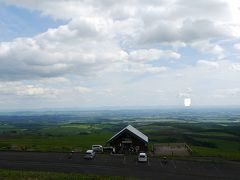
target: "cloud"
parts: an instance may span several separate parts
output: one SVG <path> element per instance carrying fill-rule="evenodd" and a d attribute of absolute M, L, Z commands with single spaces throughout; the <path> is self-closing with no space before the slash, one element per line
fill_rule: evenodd
<path fill-rule="evenodd" d="M 214 96 L 217 98 L 226 98 L 224 99 L 229 98 L 236 97 L 234 98 L 239 97 L 240 97 L 240 88 L 228 88 L 224 89 L 219 89 L 216 91 Z"/>
<path fill-rule="evenodd" d="M 195 104 L 202 104 L 225 103 L 214 99 L 214 93 L 218 89 L 223 89 L 227 87 L 231 89 L 239 88 L 239 74 L 240 70 L 237 57 L 232 57 L 232 50 L 228 47 L 234 47 L 237 51 L 240 47 L 236 41 L 240 36 L 239 10 L 240 4 L 238 0 L 203 0 L 199 1 L 185 0 L 135 0 L 123 1 L 68 0 L 43 0 L 39 1 L 25 0 L 0 0 L 1 4 L 20 7 L 24 10 L 37 11 L 43 16 L 54 19 L 64 19 L 65 24 L 55 28 L 50 28 L 45 32 L 24 38 L 19 37 L 5 42 L 0 42 L 0 97 L 4 99 L 8 98 L 15 102 L 15 98 L 26 97 L 33 102 L 29 103 L 29 107 L 35 103 L 42 102 L 43 96 L 48 103 L 53 106 L 60 105 L 74 106 L 83 105 L 118 105 L 122 103 L 128 105 L 140 104 L 147 105 L 156 104 L 169 105 L 182 104 L 179 97 L 194 97 Z M 55 102 L 46 100 L 52 96 L 57 97 Z M 110 97 L 105 90 L 109 89 Z M 24 101 L 19 101 L 20 106 Z M 158 96 L 156 92 L 161 92 Z"/>
<path fill-rule="evenodd" d="M 110 68 L 109 72 L 113 72 L 124 73 L 130 73 L 129 75 L 134 77 L 134 73 L 135 75 L 152 74 L 157 74 L 166 72 L 168 68 L 164 66 L 154 66 L 150 64 L 146 63 L 126 61 L 116 64 L 115 65 L 115 66 Z"/>
<path fill-rule="evenodd" d="M 193 91 L 192 88 L 189 87 L 187 88 L 183 91 L 178 93 L 178 97 L 181 98 L 190 98 Z"/>
<path fill-rule="evenodd" d="M 86 93 L 90 93 L 94 91 L 93 89 L 87 87 L 83 87 L 79 86 L 74 88 L 76 89 L 75 90 L 80 93 L 84 93 L 82 94 Z"/>
<path fill-rule="evenodd" d="M 199 60 L 197 63 L 198 66 L 203 67 L 209 69 L 215 69 L 219 68 L 219 62 L 210 61 L 204 60 Z"/>
<path fill-rule="evenodd" d="M 240 63 L 232 63 L 230 67 L 230 71 L 231 70 L 235 72 L 240 72 Z"/>
<path fill-rule="evenodd" d="M 53 88 L 43 87 L 39 85 L 24 84 L 20 82 L 6 82 L 0 84 L 0 93 L 1 95 L 10 96 L 19 96 L 23 97 L 30 96 L 47 97 L 49 98 L 54 97 L 60 93 L 62 92 L 58 89 Z"/>
<path fill-rule="evenodd" d="M 40 87 L 35 86 L 31 85 L 26 85 L 24 89 L 18 88 L 17 91 L 17 95 L 23 96 L 21 95 L 27 96 L 44 95 L 52 95 L 57 93 L 59 91 L 52 89 L 51 89 Z"/>
<path fill-rule="evenodd" d="M 92 0 L 82 1 L 70 0 L 66 2 L 65 0 L 55 0 L 51 1 L 43 0 L 38 2 L 27 0 L 18 1 L 16 0 L 2 0 L 3 2 L 39 11 L 46 15 L 59 19 L 75 19 L 79 17 L 84 18 L 103 18 L 105 22 L 108 22 L 109 28 L 114 29 L 114 33 L 123 32 L 124 29 L 119 28 L 115 28 L 115 26 L 126 27 L 128 35 L 132 37 L 137 37 L 144 42 L 163 42 L 182 41 L 191 42 L 199 39 L 203 40 L 209 38 L 235 35 L 237 26 L 236 25 L 240 13 L 237 10 L 239 3 L 233 0 L 229 1 L 225 0 L 203 0 L 200 2 L 194 2 L 190 0 L 162 0 L 158 1 L 154 0 L 132 0 L 119 3 L 120 2 L 105 0 L 98 2 Z M 96 21 L 95 24 L 100 23 Z"/>
<path fill-rule="evenodd" d="M 143 61 L 141 62 L 149 61 L 158 60 L 162 58 L 169 58 L 178 59 L 182 56 L 180 54 L 170 50 L 165 50 L 165 51 L 158 49 L 140 49 L 142 50 L 131 51 L 129 54 L 129 59 L 133 61 Z"/>
<path fill-rule="evenodd" d="M 197 41 L 199 42 L 192 43 L 191 47 L 192 45 L 192 47 L 197 49 L 201 52 L 211 54 L 219 55 L 220 57 L 223 56 L 224 52 L 224 50 L 220 45 L 216 44 L 209 43 L 208 41 Z"/>
<path fill-rule="evenodd" d="M 235 45 L 234 43 L 234 47 L 236 50 L 240 50 L 240 43 L 236 43 Z"/>
<path fill-rule="evenodd" d="M 100 37 L 102 32 L 95 29 L 95 31 L 89 32 L 89 27 L 83 28 L 83 23 L 79 29 L 78 23 L 75 28 L 72 21 L 69 25 L 65 25 L 54 29 L 50 29 L 46 32 L 38 35 L 32 38 L 18 38 L 11 42 L 4 42 L 0 43 L 0 79 L 12 80 L 31 79 L 50 77 L 56 77 L 63 76 L 68 74 L 83 75 L 83 76 L 95 73 L 100 70 L 109 65 L 115 61 L 121 60 L 121 56 L 124 56 L 125 53 L 115 42 L 108 39 Z M 92 36 L 94 32 L 95 36 Z"/>
<path fill-rule="evenodd" d="M 142 32 L 139 37 L 139 42 L 148 44 L 151 43 L 172 43 L 180 41 L 180 42 L 184 42 L 189 43 L 198 41 L 207 40 L 210 38 L 224 37 L 231 36 L 227 29 L 221 25 L 214 24 L 212 21 L 204 19 L 198 20 L 199 19 L 195 20 L 186 19 L 182 22 L 179 22 L 177 27 L 176 23 L 170 22 L 161 21 L 146 28 Z"/>

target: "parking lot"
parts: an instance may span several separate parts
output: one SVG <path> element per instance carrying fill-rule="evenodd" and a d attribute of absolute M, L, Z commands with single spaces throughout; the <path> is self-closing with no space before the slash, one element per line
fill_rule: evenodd
<path fill-rule="evenodd" d="M 159 179 L 160 176 L 163 179 L 239 179 L 240 171 L 240 163 L 232 162 L 218 163 L 186 161 L 168 159 L 166 164 L 160 159 L 150 157 L 148 163 L 138 163 L 136 156 L 112 155 L 97 154 L 93 160 L 86 160 L 83 158 L 84 154 L 76 153 L 69 159 L 69 154 L 65 153 L 50 153 L 16 152 L 0 152 L 0 168 L 45 171 L 68 172 L 72 172 L 87 173 L 103 175 L 111 175 L 131 177 L 135 177 L 139 179 Z"/>

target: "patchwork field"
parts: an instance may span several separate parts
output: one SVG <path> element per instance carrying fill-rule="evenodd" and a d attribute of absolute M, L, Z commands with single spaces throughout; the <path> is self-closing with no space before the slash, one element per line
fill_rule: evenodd
<path fill-rule="evenodd" d="M 240 122 L 238 122 L 239 116 L 229 117 L 220 117 L 220 122 L 216 121 L 219 117 L 212 116 L 208 115 L 208 119 L 204 116 L 201 122 L 201 115 L 195 116 L 178 116 L 174 114 L 167 115 L 161 114 L 157 116 L 155 115 L 150 116 L 147 112 L 144 117 L 139 111 L 140 117 L 131 114 L 116 112 L 116 115 L 112 112 L 107 114 L 105 112 L 96 116 L 92 116 L 84 114 L 84 117 L 60 116 L 27 116 L 0 116 L 0 150 L 36 151 L 47 151 L 64 152 L 75 151 L 82 152 L 90 148 L 92 144 L 105 144 L 109 138 L 128 124 L 132 125 L 144 133 L 149 137 L 149 150 L 152 150 L 154 144 L 165 143 L 187 143 L 193 151 L 191 156 L 205 156 L 218 157 L 236 160 L 240 160 Z M 176 116 L 173 121 L 173 116 Z M 189 121 L 190 118 L 194 120 Z M 159 118 L 157 122 L 157 117 Z"/>

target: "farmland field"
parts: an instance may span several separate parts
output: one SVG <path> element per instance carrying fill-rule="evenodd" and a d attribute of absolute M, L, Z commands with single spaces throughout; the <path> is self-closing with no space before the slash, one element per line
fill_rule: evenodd
<path fill-rule="evenodd" d="M 149 137 L 149 149 L 152 149 L 153 144 L 160 143 L 180 143 L 185 142 L 193 149 L 193 156 L 205 156 L 218 157 L 236 160 L 240 160 L 240 114 L 237 109 L 225 110 L 226 111 L 214 109 L 211 111 L 207 109 L 193 110 L 186 111 L 177 109 L 178 110 L 134 110 L 122 111 L 114 110 L 110 111 L 56 112 L 8 113 L 10 114 L 2 113 L 0 116 L 0 150 L 36 151 L 46 151 L 67 152 L 72 150 L 82 152 L 91 147 L 92 144 L 100 144 L 105 145 L 109 138 L 128 124 L 132 125 L 144 133 Z"/>

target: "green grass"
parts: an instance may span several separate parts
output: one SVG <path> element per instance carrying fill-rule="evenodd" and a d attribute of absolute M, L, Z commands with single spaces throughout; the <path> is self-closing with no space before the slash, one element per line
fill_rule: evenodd
<path fill-rule="evenodd" d="M 44 172 L 25 171 L 11 170 L 6 170 L 0 169 L 0 175 L 1 179 L 8 180 L 124 180 L 131 179 L 133 178 L 129 178 L 114 176 L 106 176 L 90 175 L 86 174 L 68 173 L 62 173 Z"/>
<path fill-rule="evenodd" d="M 26 147 L 26 150 L 30 151 L 51 151 L 64 152 L 72 150 L 83 151 L 90 148 L 94 144 L 100 144 L 105 145 L 108 139 L 110 138 L 123 127 L 128 125 L 120 120 L 98 123 L 80 123 L 76 122 L 72 123 L 63 123 L 55 124 L 51 123 L 47 124 L 47 121 L 43 123 L 16 123 L 9 124 L 6 122 L 0 124 L 0 149 L 7 150 L 12 146 L 20 146 Z M 240 123 L 230 123 L 224 126 L 214 123 L 192 123 L 166 122 L 140 123 L 130 123 L 149 137 L 149 144 L 150 150 L 154 143 L 176 143 L 185 142 L 191 146 L 193 150 L 193 156 L 209 156 L 222 157 L 230 159 L 236 159 L 240 160 L 240 137 L 239 133 L 240 127 Z"/>
<path fill-rule="evenodd" d="M 235 151 L 229 152 L 231 151 L 227 151 L 220 149 L 214 149 L 205 147 L 195 146 L 191 146 L 192 150 L 193 150 L 193 154 L 194 156 L 213 157 L 217 157 L 224 158 L 232 160 L 240 160 L 240 156 L 239 152 Z"/>
<path fill-rule="evenodd" d="M 86 128 L 87 129 L 82 129 L 75 127 L 63 127 L 65 126 L 61 127 L 47 128 L 42 129 L 40 132 L 43 134 L 55 136 L 66 136 L 82 134 L 89 134 L 92 132 Z"/>
<path fill-rule="evenodd" d="M 231 159 L 240 160 L 240 142 L 238 141 L 233 141 L 217 139 L 205 138 L 197 138 L 195 139 L 199 140 L 215 144 L 216 146 L 216 148 L 212 148 L 199 146 L 191 146 L 191 147 L 193 151 L 193 155 L 200 156 L 209 156 L 226 158 Z"/>
<path fill-rule="evenodd" d="M 150 140 L 149 145 L 150 150 L 154 143 L 168 143 L 185 142 L 190 145 L 193 151 L 193 156 L 205 156 L 218 157 L 225 158 L 233 160 L 240 160 L 240 143 L 239 136 L 232 134 L 231 128 L 234 130 L 239 126 L 231 124 L 232 126 L 228 126 L 228 129 L 226 129 L 213 123 L 201 123 L 197 124 L 185 123 L 167 123 L 165 124 L 158 123 L 152 124 L 139 128 L 148 135 Z"/>
<path fill-rule="evenodd" d="M 223 132 L 204 132 L 200 134 L 211 136 L 209 137 L 216 137 L 214 136 L 219 137 L 237 137 L 235 135 Z"/>
<path fill-rule="evenodd" d="M 9 147 L 13 145 L 19 145 L 27 147 L 27 150 L 42 151 L 69 151 L 73 149 L 77 149 L 81 151 L 85 151 L 85 150 L 90 148 L 94 144 L 100 144 L 105 145 L 106 141 L 113 135 L 110 133 L 100 133 L 98 134 L 93 134 L 74 136 L 64 136 L 60 137 L 50 136 L 27 136 L 0 138 L 0 148 L 4 148 Z"/>
<path fill-rule="evenodd" d="M 92 125 L 88 124 L 90 125 L 84 124 L 66 124 L 68 125 L 64 125 L 60 127 L 73 128 L 75 128 L 85 130 L 98 130 L 102 128 L 95 125 Z"/>
<path fill-rule="evenodd" d="M 88 129 L 92 127 L 90 124 L 80 124 L 76 123 L 72 123 L 70 124 L 62 125 L 62 127 L 75 127 L 81 129 Z"/>

